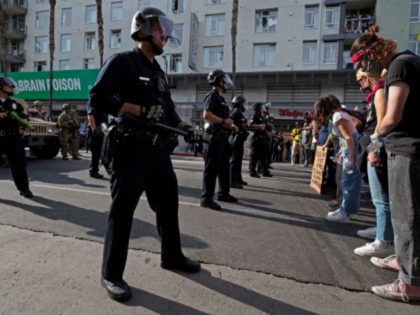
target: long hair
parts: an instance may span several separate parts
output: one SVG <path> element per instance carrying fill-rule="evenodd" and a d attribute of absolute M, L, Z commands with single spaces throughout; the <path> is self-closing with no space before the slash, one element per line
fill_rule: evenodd
<path fill-rule="evenodd" d="M 317 122 L 322 125 L 326 125 L 331 117 L 332 117 L 333 113 L 338 110 L 341 110 L 341 104 L 337 97 L 333 95 L 329 95 L 327 96 L 321 97 L 315 102 L 314 107 L 314 115 Z"/>

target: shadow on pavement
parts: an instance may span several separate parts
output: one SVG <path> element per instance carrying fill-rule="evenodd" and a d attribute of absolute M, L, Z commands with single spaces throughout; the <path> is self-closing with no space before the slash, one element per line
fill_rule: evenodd
<path fill-rule="evenodd" d="M 15 207 L 42 217 L 55 221 L 61 220 L 87 228 L 87 232 L 81 232 L 80 238 L 84 238 L 84 234 L 94 236 L 103 239 L 106 231 L 106 224 L 108 216 L 108 212 L 101 212 L 91 209 L 86 209 L 62 202 L 48 199 L 40 196 L 36 196 L 31 200 L 44 206 L 38 206 L 21 203 L 13 200 L 0 199 L 0 203 Z M 149 223 L 133 217 L 133 222 L 130 239 L 138 239 L 148 237 L 159 239 L 159 237 L 155 226 Z M 184 248 L 207 248 L 208 244 L 197 238 L 189 235 L 181 234 Z M 47 232 L 53 232 L 62 235 L 66 235 L 60 231 L 44 231 Z M 67 236 L 74 236 L 73 234 Z"/>
<path fill-rule="evenodd" d="M 258 310 L 270 314 L 299 314 L 306 315 L 315 314 L 315 313 L 284 303 L 275 299 L 239 285 L 220 278 L 216 278 L 208 270 L 202 270 L 201 272 L 195 275 L 190 275 L 183 273 L 178 273 L 178 274 L 187 278 L 218 293 L 222 294 Z"/>

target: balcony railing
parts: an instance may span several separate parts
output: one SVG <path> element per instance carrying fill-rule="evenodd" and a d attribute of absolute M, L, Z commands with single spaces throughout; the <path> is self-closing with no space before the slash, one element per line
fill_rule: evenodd
<path fill-rule="evenodd" d="M 4 55 L 3 54 L 1 59 L 2 59 L 7 62 L 14 63 L 24 63 L 26 60 L 26 50 L 22 49 L 12 49 L 14 50 L 9 49 Z"/>
<path fill-rule="evenodd" d="M 1 5 L 2 10 L 7 14 L 24 14 L 27 12 L 28 8 L 28 4 L 27 0 L 3 0 L 3 2 Z"/>
<path fill-rule="evenodd" d="M 27 31 L 26 26 L 22 21 L 14 20 L 7 20 L 5 21 L 4 30 L 4 35 L 6 38 L 13 39 L 22 39 L 26 37 L 26 35 Z"/>
<path fill-rule="evenodd" d="M 375 24 L 375 18 L 370 16 L 361 16 L 357 17 L 347 17 L 345 20 L 345 32 L 348 34 L 358 34 L 366 32 L 369 28 L 371 26 Z"/>

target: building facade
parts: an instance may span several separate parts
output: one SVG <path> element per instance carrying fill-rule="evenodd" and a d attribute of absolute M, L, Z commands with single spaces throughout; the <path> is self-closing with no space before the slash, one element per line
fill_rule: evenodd
<path fill-rule="evenodd" d="M 351 106 L 360 105 L 363 97 L 355 81 L 353 67 L 349 60 L 349 52 L 352 41 L 374 23 L 381 25 L 383 36 L 397 39 L 400 50 L 409 48 L 419 54 L 420 8 L 419 0 L 240 0 L 238 10 L 236 52 L 235 94 L 245 96 L 249 102 L 270 102 L 274 117 L 286 124 L 302 117 L 305 112 L 311 109 L 315 99 L 321 95 L 334 94 L 344 103 Z M 209 89 L 205 79 L 209 71 L 219 68 L 231 73 L 233 66 L 231 31 L 232 21 L 232 0 L 102 0 L 102 11 L 104 26 L 104 59 L 119 51 L 132 49 L 135 44 L 130 37 L 131 19 L 135 11 L 151 5 L 162 10 L 174 21 L 176 31 L 181 39 L 181 45 L 176 46 L 170 41 L 158 62 L 166 69 L 174 98 L 184 116 L 190 117 L 194 123 L 201 120 L 202 99 Z M 0 53 L 3 71 L 49 71 L 49 11 L 50 5 L 48 0 L 1 0 L 0 29 L 2 49 Z M 58 0 L 55 9 L 55 49 L 54 70 L 99 68 L 98 33 L 96 0 Z M 234 95 L 228 94 L 227 100 Z"/>

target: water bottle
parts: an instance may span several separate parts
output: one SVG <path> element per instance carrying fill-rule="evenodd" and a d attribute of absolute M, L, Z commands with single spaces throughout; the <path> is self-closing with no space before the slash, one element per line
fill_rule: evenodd
<path fill-rule="evenodd" d="M 354 171 L 353 166 L 349 158 L 349 156 L 348 149 L 343 149 L 343 170 L 348 174 L 352 174 Z"/>

